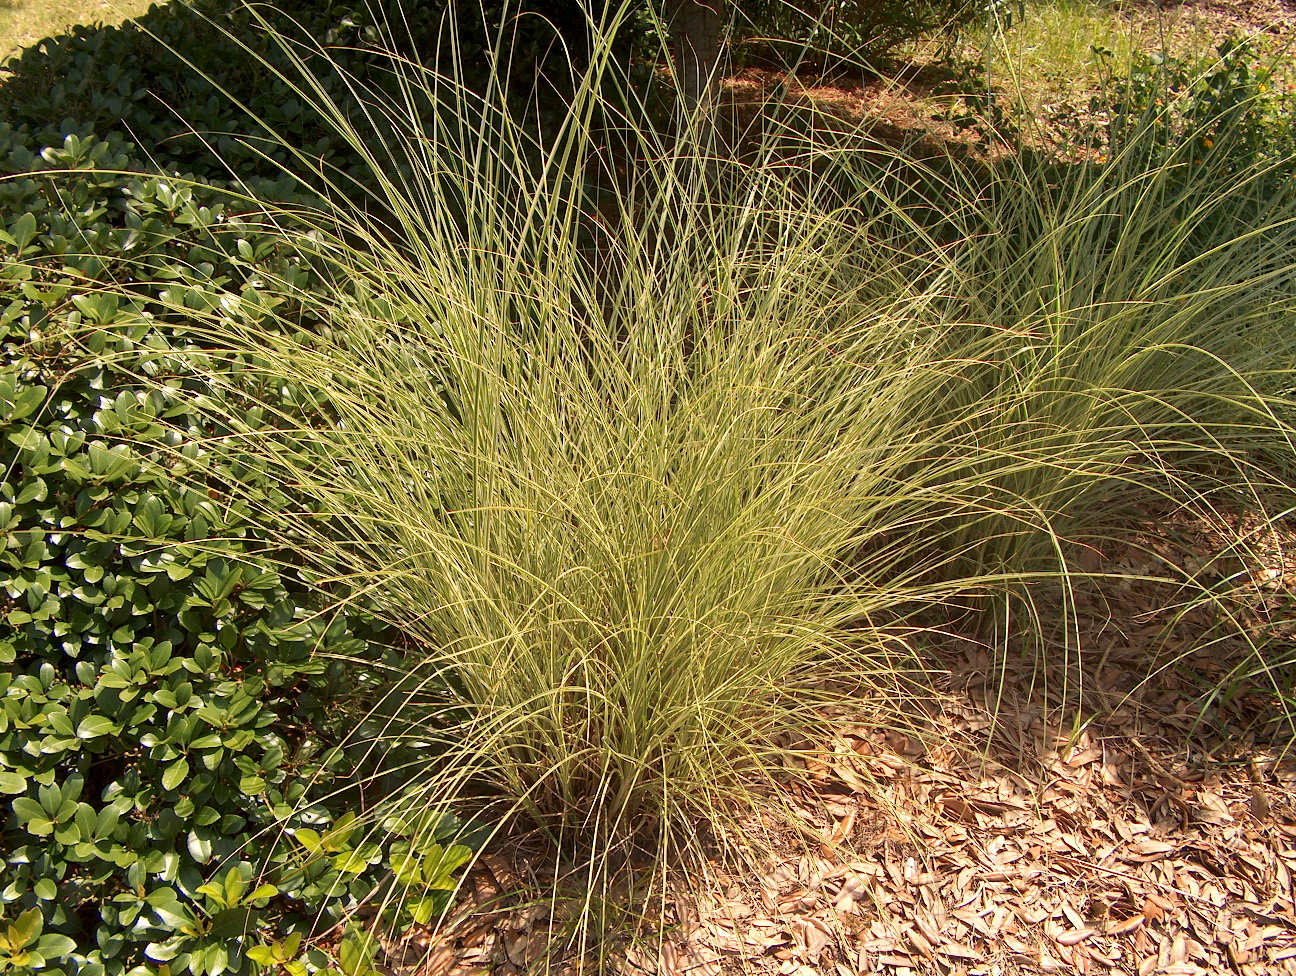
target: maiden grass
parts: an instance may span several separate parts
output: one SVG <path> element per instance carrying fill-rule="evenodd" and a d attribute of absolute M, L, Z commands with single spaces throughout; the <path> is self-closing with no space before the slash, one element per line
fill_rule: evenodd
<path fill-rule="evenodd" d="M 736 824 L 776 803 L 777 782 L 795 772 L 787 742 L 827 742 L 837 721 L 897 714 L 929 628 L 947 605 L 981 607 L 984 620 L 1064 618 L 1068 609 L 1032 607 L 1034 583 L 1077 578 L 1076 548 L 1119 532 L 1149 504 L 1257 500 L 1281 480 L 1258 460 L 1292 454 L 1284 391 L 1296 345 L 1291 259 L 1296 210 L 1290 193 L 1252 198 L 1272 181 L 1256 166 L 1220 182 L 1179 159 L 1145 173 L 1133 148 L 1107 165 L 1051 168 L 1016 159 L 979 174 L 892 157 L 882 165 L 936 189 L 887 197 L 875 147 L 817 146 L 743 167 L 694 152 L 623 116 L 626 177 L 604 185 L 597 210 L 581 185 L 601 164 L 593 131 L 614 115 L 601 96 L 615 71 L 602 51 L 557 132 L 536 141 L 504 111 L 411 63 L 393 62 L 404 101 L 369 101 L 391 143 L 377 152 L 341 112 L 330 113 L 340 133 L 373 162 L 376 198 L 357 206 L 351 186 L 315 212 L 272 215 L 338 286 L 321 297 L 270 281 L 321 327 L 212 316 L 213 344 L 256 355 L 266 388 L 292 391 L 309 412 L 268 397 L 260 404 L 282 420 L 274 434 L 236 430 L 237 450 L 290 485 L 299 506 L 272 514 L 289 549 L 408 635 L 406 657 L 379 714 L 385 734 L 428 741 L 428 767 L 406 771 L 405 802 L 438 806 L 471 797 L 504 820 L 519 814 L 606 883 L 611 867 L 647 849 L 660 868 L 716 839 L 743 851 Z M 302 98 L 326 97 L 303 81 Z"/>

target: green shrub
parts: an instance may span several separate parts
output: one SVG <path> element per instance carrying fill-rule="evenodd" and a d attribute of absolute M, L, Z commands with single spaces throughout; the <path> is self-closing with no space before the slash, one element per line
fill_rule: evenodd
<path fill-rule="evenodd" d="M 1175 161 L 1220 176 L 1220 184 L 1259 165 L 1271 166 L 1270 185 L 1290 181 L 1296 173 L 1296 98 L 1290 89 L 1278 90 L 1271 61 L 1262 60 L 1249 40 L 1232 37 L 1219 44 L 1216 59 L 1201 62 L 1155 54 L 1139 56 L 1127 78 L 1109 81 L 1108 91 L 1090 106 L 1106 116 L 1108 153 L 1114 156 L 1137 146 L 1149 170 Z M 1098 53 L 1110 60 L 1110 52 L 1100 49 Z"/>
<path fill-rule="evenodd" d="M 250 510 L 291 505 L 280 486 L 215 443 L 198 405 L 221 397 L 219 385 L 199 381 L 211 358 L 185 324 L 196 311 L 222 309 L 242 320 L 308 324 L 257 286 L 266 275 L 307 288 L 319 285 L 278 234 L 239 215 L 248 204 L 208 186 L 127 172 L 143 165 L 117 136 L 102 140 L 81 129 L 44 148 L 26 129 L 0 126 L 0 636 L 0 792 L 7 798 L 0 839 L 5 865 L 0 899 L 0 970 L 114 975 L 166 962 L 174 974 L 249 973 L 249 950 L 262 939 L 323 931 L 392 876 L 421 879 L 427 890 L 392 921 L 426 920 L 446 904 L 447 873 L 464 860 L 463 848 L 446 849 L 454 822 L 389 821 L 381 837 L 369 837 L 362 789 L 382 766 L 365 743 L 365 713 L 380 696 L 374 666 L 342 667 L 341 658 L 378 663 L 395 635 L 375 626 L 361 608 L 325 613 L 318 590 L 271 544 Z M 260 419 L 243 413 L 239 421 L 256 429 Z"/>
<path fill-rule="evenodd" d="M 366 118 L 366 106 L 378 92 L 396 93 L 387 59 L 391 52 L 468 80 L 478 91 L 504 86 L 518 114 L 529 116 L 532 129 L 556 128 L 562 117 L 562 94 L 574 85 L 572 69 L 585 56 L 587 21 L 580 5 L 566 0 L 540 0 L 520 6 L 503 0 L 485 5 L 438 2 L 398 5 L 306 0 L 249 5 L 233 0 L 191 0 L 152 7 L 147 14 L 119 27 L 82 27 L 27 48 L 5 66 L 11 74 L 0 89 L 0 115 L 41 134 L 65 119 L 103 134 L 116 131 L 142 148 L 139 156 L 157 171 L 219 181 L 282 178 L 285 166 L 300 174 L 322 165 L 338 186 L 370 181 L 371 171 L 337 135 L 332 121 L 311 106 L 321 97 L 366 134 L 366 148 L 378 154 L 393 138 L 381 119 Z M 422 103 L 420 110 L 430 116 L 436 113 L 435 95 Z M 400 173 L 403 159 L 388 159 L 387 171 Z M 309 52 L 317 44 L 328 47 L 329 57 Z"/>

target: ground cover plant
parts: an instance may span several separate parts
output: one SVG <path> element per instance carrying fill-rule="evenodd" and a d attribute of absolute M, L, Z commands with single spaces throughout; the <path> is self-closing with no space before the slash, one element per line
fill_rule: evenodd
<path fill-rule="evenodd" d="M 760 857 L 760 816 L 800 823 L 778 800 L 806 750 L 852 721 L 895 722 L 922 681 L 925 643 L 955 625 L 1006 655 L 1020 630 L 1062 637 L 1063 654 L 1079 653 L 1065 605 L 1048 630 L 1038 587 L 1083 581 L 1083 552 L 1121 534 L 1150 505 L 1203 509 L 1289 496 L 1293 195 L 1278 158 L 1248 151 L 1250 91 L 1169 131 L 1152 123 L 1124 129 L 1105 161 L 1070 165 L 1021 154 L 991 167 L 942 166 L 808 134 L 799 148 L 735 165 L 629 114 L 623 180 L 593 188 L 609 86 L 629 93 L 607 37 L 559 127 L 542 141 L 510 111 L 502 86 L 483 94 L 397 54 L 355 124 L 315 75 L 332 51 L 287 45 L 274 57 L 370 195 L 366 206 L 341 175 L 224 190 L 191 176 L 150 174 L 119 137 L 10 131 L 6 377 L 8 642 L 23 673 L 6 690 L 5 786 L 17 797 L 5 826 L 12 881 L 3 893 L 10 967 L 118 972 L 147 960 L 196 973 L 278 966 L 321 968 L 345 918 L 366 908 L 369 929 L 435 922 L 467 850 L 454 850 L 453 812 L 540 834 L 576 874 L 548 894 L 575 897 L 574 921 L 548 932 L 551 958 L 612 951 L 599 913 L 631 877 L 660 897 L 669 865 Z M 356 925 L 335 955 L 344 972 L 368 972 L 376 941 Z M 242 788 L 225 813 L 207 796 L 232 781 Z M 1195 163 L 1205 137 L 1232 167 Z M 1182 599 L 1210 605 L 1222 596 L 1203 581 Z M 142 840 L 174 847 L 175 859 L 140 857 Z M 289 170 L 300 146 L 279 132 Z"/>
<path fill-rule="evenodd" d="M 363 614 L 319 614 L 320 604 L 293 566 L 277 565 L 247 507 L 222 486 L 235 480 L 271 501 L 281 490 L 236 459 L 216 459 L 199 445 L 210 435 L 191 405 L 202 351 L 185 327 L 186 308 L 233 306 L 251 318 L 276 299 L 258 294 L 254 281 L 269 268 L 308 282 L 278 237 L 241 223 L 236 201 L 212 188 L 152 176 L 116 133 L 102 141 L 86 130 L 68 132 L 52 146 L 7 125 L 1 134 L 5 298 L 0 316 L 0 423 L 4 438 L 0 514 L 5 539 L 0 727 L 0 791 L 6 796 L 3 963 L 7 971 L 126 973 L 150 961 L 193 973 L 248 972 L 257 931 L 297 937 L 339 923 L 342 912 L 380 884 L 391 853 L 434 868 L 444 847 L 406 827 L 395 849 L 363 844 L 353 822 L 364 777 L 362 753 L 346 747 L 349 705 L 364 697 L 331 654 L 364 657 L 391 637 Z M 299 841 L 283 844 L 282 830 L 292 824 Z M 183 474 L 196 466 L 205 472 L 201 484 Z"/>

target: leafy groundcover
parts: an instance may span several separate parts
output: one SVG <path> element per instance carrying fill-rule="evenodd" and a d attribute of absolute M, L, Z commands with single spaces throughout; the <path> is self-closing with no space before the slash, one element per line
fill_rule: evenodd
<path fill-rule="evenodd" d="M 320 596 L 288 554 L 263 545 L 247 500 L 233 501 L 229 484 L 258 485 L 259 475 L 220 451 L 193 409 L 199 398 L 220 395 L 193 382 L 192 367 L 209 358 L 177 309 L 220 309 L 249 322 L 268 311 L 257 277 L 269 272 L 311 286 L 313 273 L 285 250 L 276 234 L 240 218 L 240 202 L 218 187 L 149 175 L 130 143 L 68 123 L 59 132 L 0 126 L 0 633 L 0 792 L 5 795 L 0 972 L 73 974 L 247 972 L 263 961 L 294 961 L 301 937 L 341 930 L 345 912 L 405 875 L 416 873 L 429 889 L 453 887 L 447 874 L 468 852 L 440 846 L 453 825 L 385 821 L 381 834 L 367 835 L 364 788 L 377 765 L 360 717 L 378 688 L 375 667 L 345 669 L 341 659 L 380 663 L 395 639 L 358 611 L 326 616 Z M 266 512 L 289 502 L 276 485 L 263 484 L 258 495 Z M 446 893 L 402 910 L 426 920 Z M 365 955 L 348 942 L 347 970 L 362 971 Z M 330 961 L 317 950 L 297 962 L 323 968 Z"/>

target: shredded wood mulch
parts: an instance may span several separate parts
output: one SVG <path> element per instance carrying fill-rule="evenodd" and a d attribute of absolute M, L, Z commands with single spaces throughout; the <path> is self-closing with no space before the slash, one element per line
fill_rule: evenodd
<path fill-rule="evenodd" d="M 564 934 L 580 905 L 545 896 L 547 867 L 527 863 L 519 847 L 484 857 L 467 880 L 457 914 L 438 930 L 389 946 L 387 968 L 400 976 L 471 976 L 614 971 L 626 976 L 927 974 L 1006 976 L 1019 973 L 1244 974 L 1296 973 L 1296 762 L 1278 680 L 1296 673 L 1272 664 L 1296 656 L 1296 554 L 1271 527 L 1167 518 L 1156 537 L 1134 537 L 1114 551 L 1085 553 L 1091 578 L 1070 590 L 1071 629 L 1004 662 L 975 640 L 949 635 L 934 652 L 945 686 L 939 706 L 910 732 L 856 728 L 806 757 L 802 785 L 787 787 L 817 842 L 789 841 L 761 875 L 726 875 L 717 866 L 703 884 L 683 878 L 640 917 L 643 941 L 573 951 Z M 1188 577 L 1216 586 L 1218 602 L 1186 602 Z M 1060 606 L 1061 592 L 1037 594 L 1040 609 Z M 1251 674 L 1258 653 L 1272 665 L 1268 676 Z M 625 917 L 604 919 L 620 933 L 635 931 Z M 1043 611 L 1036 634 L 1048 631 Z"/>
<path fill-rule="evenodd" d="M 1296 750 L 1291 750 L 1296 693 L 1296 532 L 1238 519 L 1166 517 L 1155 535 L 1135 536 L 1111 551 L 1083 550 L 1076 557 L 1086 578 L 1068 590 L 1032 594 L 1038 618 L 1009 644 L 1020 651 L 1007 661 L 950 623 L 946 639 L 927 649 L 943 697 L 927 717 L 907 733 L 860 726 L 804 758 L 804 783 L 788 792 L 817 842 L 792 838 L 760 874 L 726 874 L 716 865 L 704 881 L 684 878 L 648 902 L 626 890 L 600 899 L 601 920 L 619 938 L 609 945 L 572 945 L 573 920 L 592 906 L 580 897 L 554 898 L 553 866 L 506 845 L 480 859 L 466 881 L 453 916 L 437 929 L 386 942 L 382 969 L 397 976 L 572 976 L 606 970 L 622 976 L 854 976 L 860 974 L 967 976 L 1061 973 L 1167 976 L 1296 974 Z M 933 132 L 920 76 L 903 92 L 891 84 L 846 86 L 750 71 L 726 84 L 739 123 L 776 93 L 850 125 L 869 118 L 885 130 Z M 1248 0 L 1240 3 L 1188 2 L 1167 7 L 1173 35 L 1296 31 L 1293 0 Z M 1144 3 L 1126 5 L 1132 23 L 1161 15 Z"/>

